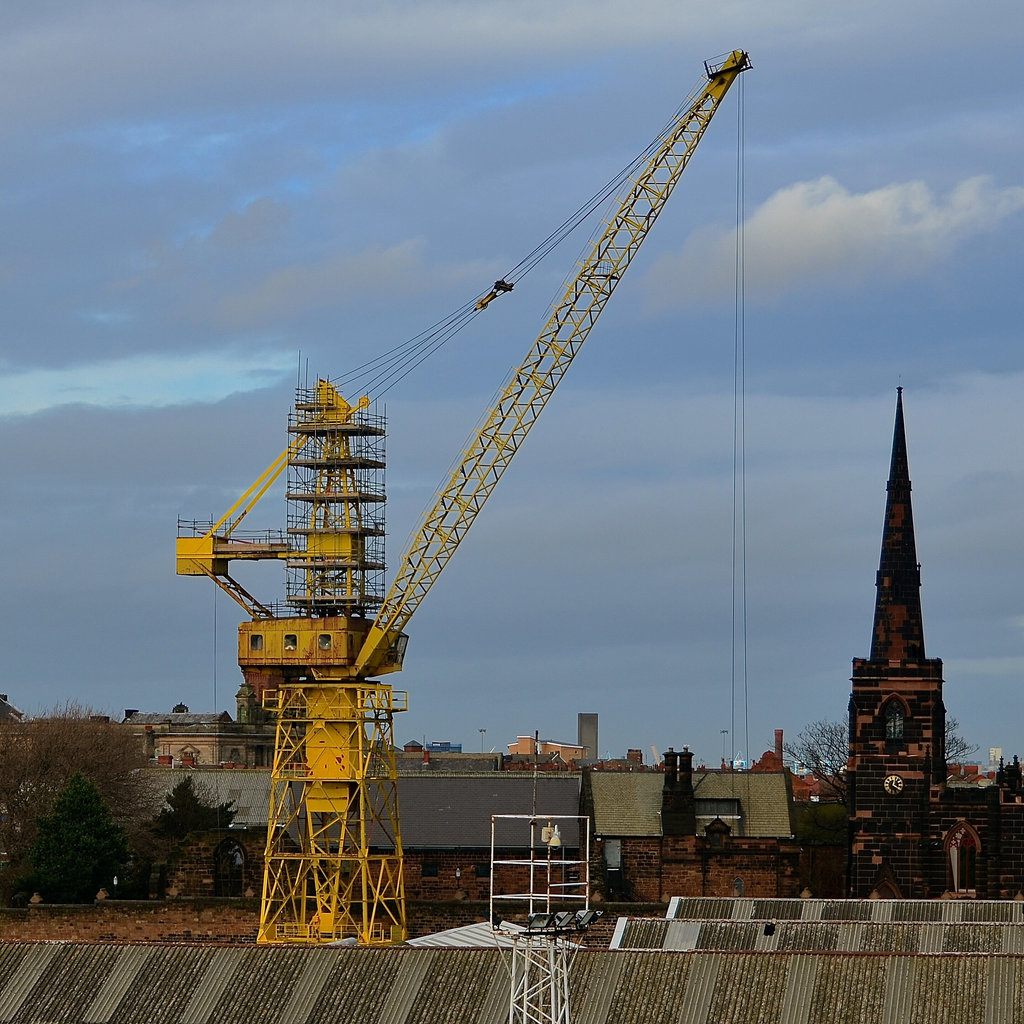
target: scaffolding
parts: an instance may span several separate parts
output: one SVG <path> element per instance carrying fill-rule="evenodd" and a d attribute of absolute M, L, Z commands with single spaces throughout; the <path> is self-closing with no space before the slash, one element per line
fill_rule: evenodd
<path fill-rule="evenodd" d="M 384 586 L 385 487 L 385 417 L 369 412 L 367 398 L 351 407 L 328 381 L 320 381 L 315 389 L 299 389 L 289 424 L 295 450 L 288 462 L 288 533 L 293 551 L 287 561 L 287 603 L 309 615 L 365 614 L 382 602 Z"/>
<path fill-rule="evenodd" d="M 589 862 L 589 820 L 588 816 L 492 815 L 491 844 L 490 917 L 493 930 L 511 939 L 509 1024 L 570 1024 L 570 968 L 579 944 L 571 940 L 580 936 L 601 913 L 590 908 Z M 526 857 L 498 856 L 516 833 L 529 835 Z M 506 909 L 526 916 L 526 928 L 508 931 L 503 925 L 503 913 Z"/>

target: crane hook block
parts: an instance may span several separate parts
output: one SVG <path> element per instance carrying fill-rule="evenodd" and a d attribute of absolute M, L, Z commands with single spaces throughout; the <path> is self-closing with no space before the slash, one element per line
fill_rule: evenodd
<path fill-rule="evenodd" d="M 477 310 L 482 310 L 501 293 L 513 291 L 514 284 L 502 279 L 498 279 L 494 284 L 493 288 L 487 295 L 477 302 L 476 307 Z"/>

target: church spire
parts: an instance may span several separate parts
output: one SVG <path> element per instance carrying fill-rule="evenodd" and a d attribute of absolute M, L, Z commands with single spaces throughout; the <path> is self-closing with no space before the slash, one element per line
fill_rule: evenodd
<path fill-rule="evenodd" d="M 902 387 L 898 387 L 894 433 L 880 561 L 876 581 L 876 601 L 870 661 L 875 662 L 921 662 L 925 660 L 923 624 L 920 599 L 920 567 L 917 560 L 911 501 L 911 491 L 902 398 Z"/>

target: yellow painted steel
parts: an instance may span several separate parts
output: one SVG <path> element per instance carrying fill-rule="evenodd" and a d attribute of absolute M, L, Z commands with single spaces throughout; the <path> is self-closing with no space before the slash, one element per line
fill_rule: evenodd
<path fill-rule="evenodd" d="M 706 67 L 708 81 L 666 134 L 644 170 L 635 178 L 620 205 L 565 288 L 564 294 L 520 368 L 514 373 L 455 468 L 407 549 L 395 578 L 355 664 L 356 673 L 377 674 L 391 662 L 395 642 L 460 543 L 579 350 L 673 190 L 727 91 L 740 73 L 750 67 L 749 55 L 736 49 L 717 65 Z M 485 299 L 485 305 L 499 293 L 496 289 Z"/>
<path fill-rule="evenodd" d="M 667 200 L 732 82 L 751 65 L 745 52 L 735 51 L 707 70 L 707 81 L 665 134 L 567 287 L 541 334 L 460 459 L 405 554 L 392 586 L 383 602 L 369 580 L 383 569 L 383 520 L 367 511 L 384 500 L 383 490 L 366 482 L 384 463 L 371 444 L 384 430 L 368 416 L 369 398 L 350 406 L 327 380 L 297 402 L 290 445 L 216 524 L 179 524 L 177 572 L 210 577 L 253 617 L 239 626 L 239 664 L 246 679 L 277 717 L 259 942 L 319 943 L 351 938 L 366 946 L 403 941 L 407 933 L 392 716 L 406 707 L 406 695 L 368 677 L 401 670 L 407 640 L 405 626 L 459 544 L 572 361 Z M 291 575 L 287 602 L 302 613 L 281 617 L 247 593 L 227 572 L 230 560 L 285 559 Z M 244 539 L 234 535 L 237 526 L 287 467 L 292 467 L 289 503 L 305 511 L 291 519 L 287 534 Z M 514 285 L 502 279 L 482 302 L 481 309 Z M 366 614 L 381 604 L 373 622 Z"/>
<path fill-rule="evenodd" d="M 390 686 L 365 682 L 339 684 L 328 680 L 283 686 L 264 702 L 278 717 L 272 776 L 261 918 L 258 938 L 260 942 L 319 943 L 354 938 L 363 946 L 405 941 L 406 933 L 403 869 L 392 724 L 394 712 L 405 710 L 405 693 L 395 693 Z"/>

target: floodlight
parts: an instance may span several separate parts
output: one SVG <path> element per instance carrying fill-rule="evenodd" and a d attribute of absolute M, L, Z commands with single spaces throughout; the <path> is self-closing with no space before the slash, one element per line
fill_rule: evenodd
<path fill-rule="evenodd" d="M 576 927 L 576 916 L 574 912 L 570 911 L 556 913 L 555 918 L 554 927 L 558 930 L 564 930 Z"/>
<path fill-rule="evenodd" d="M 529 915 L 528 921 L 527 930 L 531 932 L 537 932 L 549 929 L 552 925 L 555 915 L 550 913 L 536 913 Z"/>
<path fill-rule="evenodd" d="M 582 930 L 587 928 L 603 916 L 603 911 L 590 909 L 585 911 L 580 911 L 576 913 L 576 927 Z"/>

